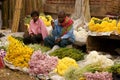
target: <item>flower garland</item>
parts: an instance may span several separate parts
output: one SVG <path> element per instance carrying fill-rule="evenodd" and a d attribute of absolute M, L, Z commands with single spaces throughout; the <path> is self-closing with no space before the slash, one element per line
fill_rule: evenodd
<path fill-rule="evenodd" d="M 5 60 L 7 60 L 7 61 L 12 63 L 14 66 L 23 68 L 24 67 L 28 67 L 28 63 L 33 52 L 33 49 L 25 45 L 21 42 L 11 36 L 9 36 L 8 39 L 9 43 L 6 56 L 5 55 Z"/>

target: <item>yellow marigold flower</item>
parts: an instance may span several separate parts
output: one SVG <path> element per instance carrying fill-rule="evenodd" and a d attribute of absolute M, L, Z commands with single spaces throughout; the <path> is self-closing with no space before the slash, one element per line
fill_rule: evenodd
<path fill-rule="evenodd" d="M 58 74 L 63 75 L 64 75 L 65 72 L 69 67 L 74 66 L 74 67 L 78 67 L 78 64 L 77 63 L 74 59 L 67 57 L 64 58 L 58 61 L 57 70 Z"/>
<path fill-rule="evenodd" d="M 117 23 L 116 20 L 109 19 L 108 17 L 104 17 L 106 18 L 99 20 L 101 19 L 94 18 L 93 17 L 89 23 L 89 30 L 91 30 L 93 32 L 106 32 L 115 31 L 117 29 L 116 24 Z"/>
<path fill-rule="evenodd" d="M 10 62 L 13 62 L 11 63 L 17 67 L 23 67 L 21 68 L 25 67 L 28 67 L 28 65 L 27 65 L 31 55 L 32 55 L 33 51 L 33 49 L 25 45 L 21 42 L 11 36 L 8 37 L 9 43 L 7 53 L 5 59 Z M 26 60 L 24 56 L 27 56 L 27 58 Z"/>
<path fill-rule="evenodd" d="M 109 17 L 106 17 L 102 19 L 105 21 L 109 21 Z"/>

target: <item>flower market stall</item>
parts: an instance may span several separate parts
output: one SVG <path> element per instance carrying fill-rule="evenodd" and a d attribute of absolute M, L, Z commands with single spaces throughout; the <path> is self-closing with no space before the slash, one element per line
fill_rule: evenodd
<path fill-rule="evenodd" d="M 7 36 L 7 39 L 8 43 L 5 49 L 7 50 L 5 50 L 1 49 L 0 53 L 1 53 L 0 55 L 4 61 L 6 66 L 7 66 L 11 69 L 15 70 L 19 70 L 29 74 L 37 79 L 41 79 L 46 80 L 50 79 L 55 80 L 97 80 L 95 79 L 103 80 L 113 80 L 114 76 L 116 79 L 116 74 L 119 74 L 119 71 L 118 71 L 120 64 L 119 60 L 114 60 L 114 58 L 112 57 L 108 57 L 99 52 L 95 51 L 92 51 L 88 54 L 86 54 L 79 50 L 72 48 L 65 48 L 57 50 L 56 50 L 48 55 L 49 54 L 45 54 L 47 50 L 49 50 L 50 49 L 44 47 L 40 47 L 40 45 L 35 44 L 25 45 L 20 39 L 13 36 Z M 44 52 L 43 50 L 44 49 Z"/>
<path fill-rule="evenodd" d="M 32 19 L 30 16 L 30 11 L 32 11 L 32 9 L 39 10 L 40 14 L 39 18 L 41 18 L 45 24 L 49 35 L 51 35 L 52 28 L 51 23 L 51 21 L 57 19 L 53 17 L 56 17 L 57 12 L 61 9 L 65 10 L 68 16 L 72 18 L 74 22 L 73 27 L 74 28 L 73 33 L 75 37 L 75 41 L 72 47 L 59 48 L 55 50 L 52 49 L 40 44 L 29 44 L 25 45 L 23 42 L 23 37 L 25 32 L 16 32 L 12 33 L 11 30 L 0 30 L 0 80 L 24 80 L 19 77 L 23 77 L 26 80 L 120 80 L 120 56 L 119 58 L 120 50 L 120 22 L 117 16 L 117 20 L 115 19 L 111 19 L 110 16 L 106 17 L 105 17 L 107 12 L 105 10 L 109 11 L 106 6 L 111 3 L 116 2 L 113 6 L 118 4 L 120 2 L 117 0 L 96 0 L 43 0 L 22 0 L 24 6 L 21 10 L 25 10 L 22 14 L 21 12 L 22 17 L 20 16 L 22 19 L 21 18 L 19 24 L 21 27 L 21 20 L 23 20 L 25 26 L 26 34 L 29 27 L 30 20 Z M 17 78 L 16 79 L 10 78 L 11 79 L 5 78 L 7 74 L 7 76 L 11 76 L 13 75 L 9 72 L 4 72 L 2 71 L 6 68 L 11 71 L 16 73 L 20 72 L 20 74 L 18 75 L 27 75 L 27 77 L 20 76 L 15 74 Z M 14 5 L 10 3 L 14 2 L 15 4 L 15 0 L 6 0 L 7 3 L 2 3 L 8 6 L 12 6 Z M 13 12 L 11 8 L 10 8 L 9 12 L 12 14 Z M 33 8 L 28 9 L 31 3 Z M 110 11 L 111 13 L 112 11 L 112 7 L 109 7 Z M 85 50 L 82 49 L 83 46 L 85 46 Z M 103 2 L 107 3 L 106 4 L 106 5 L 102 3 Z M 42 9 L 37 9 L 37 7 L 41 8 Z M 41 4 L 38 6 L 39 2 Z M 51 51 L 49 54 L 47 52 Z M 9 5 L 6 4 L 9 2 Z M 96 16 L 97 17 L 92 17 L 92 16 Z M 28 4 L 27 8 L 26 4 Z M 9 18 L 11 19 L 11 15 Z M 102 7 L 99 6 L 102 5 Z M 44 7 L 44 12 L 43 10 Z M 28 10 L 28 15 L 27 13 Z M 103 10 L 103 15 L 102 13 Z M 22 15 L 25 14 L 27 15 Z M 3 15 L 6 16 L 8 15 Z"/>

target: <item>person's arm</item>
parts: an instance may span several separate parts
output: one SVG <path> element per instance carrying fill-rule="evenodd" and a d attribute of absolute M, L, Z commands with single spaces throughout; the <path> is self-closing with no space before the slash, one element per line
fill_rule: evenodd
<path fill-rule="evenodd" d="M 48 36 L 48 32 L 46 26 L 41 18 L 40 20 L 39 18 L 40 24 L 40 29 L 43 39 L 47 37 Z"/>
<path fill-rule="evenodd" d="M 28 29 L 29 35 L 33 35 L 32 28 L 31 30 L 32 26 L 32 21 L 30 21 L 30 25 Z"/>
<path fill-rule="evenodd" d="M 56 39 L 60 36 L 58 23 L 58 20 L 55 20 L 53 25 L 55 25 L 53 27 L 52 34 L 55 38 Z"/>

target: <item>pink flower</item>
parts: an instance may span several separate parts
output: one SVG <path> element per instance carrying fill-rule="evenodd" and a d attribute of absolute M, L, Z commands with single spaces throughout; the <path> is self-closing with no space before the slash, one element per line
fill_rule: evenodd
<path fill-rule="evenodd" d="M 47 75 L 48 73 L 56 68 L 58 62 L 58 58 L 57 57 L 53 57 L 43 54 L 42 53 L 42 52 L 38 50 L 39 51 L 35 51 L 31 57 L 31 59 L 29 63 L 30 68 L 29 66 L 29 72 L 32 74 L 38 75 L 39 74 Z"/>

